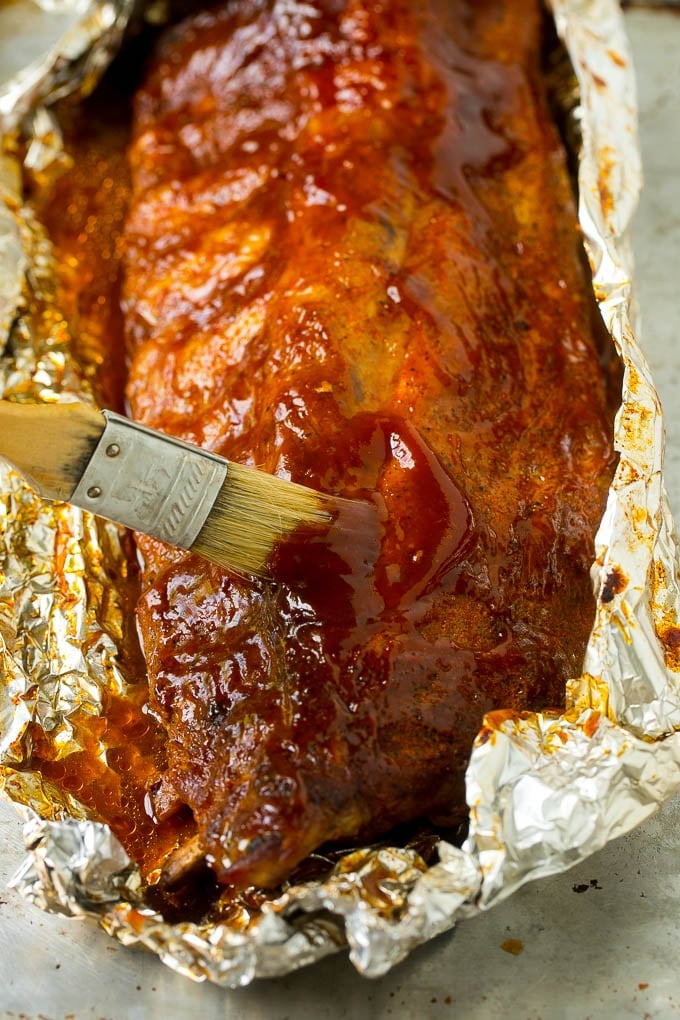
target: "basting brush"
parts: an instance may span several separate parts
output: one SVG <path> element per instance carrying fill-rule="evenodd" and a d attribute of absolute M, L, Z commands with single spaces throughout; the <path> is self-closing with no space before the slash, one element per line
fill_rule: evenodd
<path fill-rule="evenodd" d="M 324 532 L 335 517 L 339 500 L 306 487 L 230 461 L 108 411 L 99 411 L 82 403 L 32 404 L 0 400 L 0 455 L 13 464 L 42 497 L 69 503 L 177 547 L 188 549 L 217 564 L 237 572 L 264 576 L 275 549 L 293 533 Z"/>

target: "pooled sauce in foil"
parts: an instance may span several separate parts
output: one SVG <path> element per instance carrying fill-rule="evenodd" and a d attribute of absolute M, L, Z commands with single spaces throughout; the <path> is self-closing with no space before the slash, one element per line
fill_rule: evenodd
<path fill-rule="evenodd" d="M 29 765 L 40 772 L 45 778 L 73 796 L 107 823 L 131 857 L 139 863 L 142 872 L 149 881 L 155 881 L 158 863 L 192 832 L 194 827 L 189 813 L 176 813 L 169 819 L 156 821 L 148 807 L 149 788 L 158 778 L 158 769 L 164 758 L 162 729 L 129 694 L 125 697 L 104 694 L 101 716 L 73 716 L 70 721 L 76 727 L 81 749 L 60 758 L 54 758 L 56 749 L 45 732 L 34 723 L 31 727 L 32 754 Z"/>
<path fill-rule="evenodd" d="M 93 97 L 78 105 L 62 104 L 60 118 L 69 161 L 67 170 L 34 182 L 31 198 L 39 219 L 47 228 L 54 249 L 59 301 L 74 333 L 74 354 L 100 406 L 122 410 L 127 367 L 120 300 L 122 231 L 130 196 L 130 182 L 126 151 L 129 138 L 128 101 L 118 67 Z M 177 811 L 165 819 L 157 819 L 149 798 L 167 766 L 165 733 L 147 709 L 148 689 L 145 664 L 137 638 L 135 611 L 140 588 L 134 548 L 129 541 L 126 576 L 118 574 L 117 589 L 123 620 L 118 652 L 128 684 L 124 694 L 104 691 L 100 716 L 84 711 L 69 717 L 80 749 L 64 756 L 58 744 L 35 722 L 29 727 L 28 742 L 32 749 L 28 766 L 71 795 L 106 822 L 149 882 L 158 881 L 160 862 L 196 830 L 189 810 Z"/>
<path fill-rule="evenodd" d="M 130 198 L 131 185 L 126 151 L 129 140 L 129 97 L 120 89 L 121 83 L 117 74 L 113 80 L 107 80 L 94 96 L 78 105 L 63 103 L 59 111 L 68 161 L 67 171 L 39 178 L 31 196 L 39 218 L 47 228 L 55 249 L 60 301 L 66 319 L 73 326 L 73 352 L 100 406 L 122 411 L 127 373 L 123 320 L 120 304 L 122 233 Z"/>
<path fill-rule="evenodd" d="M 276 588 L 237 581 L 198 561 L 145 542 L 146 569 L 141 614 L 157 721 L 140 709 L 146 695 L 142 671 L 130 706 L 108 696 L 104 720 L 80 721 L 93 743 L 60 762 L 36 733 L 35 762 L 107 820 L 127 850 L 154 879 L 168 851 L 192 837 L 197 819 L 214 867 L 224 881 L 275 883 L 322 840 L 374 835 L 422 810 L 450 818 L 470 741 L 487 707 L 534 708 L 559 701 L 566 677 L 578 671 L 593 614 L 587 566 L 613 465 L 605 391 L 591 330 L 591 301 L 577 252 L 573 204 L 547 107 L 535 98 L 536 75 L 506 57 L 511 41 L 523 60 L 537 49 L 533 3 L 481 14 L 434 4 L 395 4 L 403 21 L 403 39 L 377 5 L 317 5 L 312 30 L 304 27 L 311 5 L 290 5 L 276 32 L 258 5 L 246 5 L 238 31 L 249 39 L 242 90 L 221 109 L 240 58 L 229 19 L 213 12 L 170 34 L 140 97 L 132 157 L 136 192 L 125 239 L 121 232 L 131 194 L 125 155 L 126 127 L 84 114 L 68 135 L 75 166 L 37 201 L 54 238 L 69 312 L 80 325 L 80 350 L 101 402 L 120 405 L 126 370 L 119 299 L 121 257 L 127 259 L 126 319 L 133 367 L 129 392 L 134 412 L 147 423 L 323 488 L 372 501 L 371 525 L 360 543 L 286 547 L 280 553 Z"/>

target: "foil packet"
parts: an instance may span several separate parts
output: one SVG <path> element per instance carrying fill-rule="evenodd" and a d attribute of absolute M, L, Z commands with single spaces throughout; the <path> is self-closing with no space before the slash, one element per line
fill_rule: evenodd
<path fill-rule="evenodd" d="M 118 653 L 123 631 L 123 607 L 117 591 L 125 561 L 123 532 L 70 507 L 44 506 L 16 474 L 0 464 L 0 789 L 25 815 L 26 860 L 11 883 L 26 899 L 50 911 L 93 918 L 124 945 L 142 944 L 174 969 L 192 978 L 232 987 L 294 970 L 345 946 L 361 974 L 381 976 L 415 946 L 496 903 L 530 880 L 567 869 L 646 819 L 680 787 L 680 611 L 678 545 L 662 479 L 664 436 L 659 400 L 634 332 L 635 316 L 628 230 L 641 183 L 633 70 L 619 6 L 612 0 L 551 0 L 551 13 L 577 79 L 579 217 L 591 265 L 595 295 L 624 367 L 621 406 L 615 422 L 615 443 L 620 459 L 598 534 L 592 580 L 598 603 L 582 676 L 569 682 L 564 714 L 491 712 L 473 745 L 467 776 L 469 834 L 460 848 L 440 838 L 427 854 L 421 845 L 366 847 L 318 860 L 317 877 L 290 885 L 272 897 L 239 903 L 227 919 L 169 923 L 151 905 L 138 870 L 108 827 L 95 820 L 80 799 L 29 768 L 33 744 L 39 734 L 48 734 L 57 764 L 79 750 L 110 694 L 125 698 L 131 687 Z M 20 130 L 29 141 L 24 162 L 33 173 L 61 158 L 59 127 L 49 108 L 58 97 L 90 91 L 118 45 L 133 10 L 129 0 L 15 0 L 9 8 L 16 34 L 25 35 L 31 18 L 54 19 L 53 39 L 0 89 L 0 246 L 0 393 L 15 399 L 58 401 L 87 398 L 87 389 L 73 361 L 69 326 L 60 312 L 48 239 L 25 202 L 11 133 Z M 148 20 L 163 20 L 161 3 L 146 7 Z"/>

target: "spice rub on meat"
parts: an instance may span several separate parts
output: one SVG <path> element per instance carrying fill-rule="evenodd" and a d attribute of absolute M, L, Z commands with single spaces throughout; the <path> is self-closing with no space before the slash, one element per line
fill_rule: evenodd
<path fill-rule="evenodd" d="M 243 0 L 201 13 L 166 34 L 136 101 L 131 149 L 132 203 L 125 235 L 124 313 L 131 360 L 128 395 L 135 418 L 233 458 L 332 493 L 365 500 L 372 509 L 362 536 L 284 551 L 277 583 L 250 582 L 143 538 L 144 582 L 139 618 L 151 684 L 151 706 L 167 731 L 169 768 L 155 801 L 159 815 L 188 805 L 197 823 L 197 844 L 222 883 L 273 885 L 324 841 L 370 838 L 414 817 L 449 819 L 462 810 L 462 774 L 484 712 L 493 707 L 532 709 L 561 704 L 565 679 L 579 672 L 594 612 L 588 569 L 614 463 L 606 401 L 565 158 L 549 113 L 540 71 L 541 15 L 535 0 L 304 0 Z"/>

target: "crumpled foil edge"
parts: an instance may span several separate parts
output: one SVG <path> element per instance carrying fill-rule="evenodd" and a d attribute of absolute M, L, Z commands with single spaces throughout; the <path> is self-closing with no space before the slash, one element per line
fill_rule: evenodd
<path fill-rule="evenodd" d="M 192 978 L 235 988 L 256 978 L 285 974 L 348 944 L 353 964 L 366 976 L 382 975 L 417 945 L 504 898 L 529 880 L 567 869 L 643 821 L 680 787 L 680 645 L 677 541 L 662 480 L 663 426 L 658 398 L 632 326 L 632 262 L 627 234 L 640 186 L 634 78 L 621 13 L 614 0 L 552 0 L 554 20 L 578 76 L 583 147 L 579 167 L 579 215 L 602 314 L 624 363 L 622 406 L 616 421 L 616 446 L 621 457 L 597 538 L 593 582 L 598 597 L 595 623 L 587 651 L 583 676 L 570 682 L 564 715 L 491 712 L 475 742 L 466 778 L 471 828 L 461 849 L 441 840 L 436 864 L 428 868 L 414 850 L 397 848 L 361 849 L 340 862 L 328 878 L 295 886 L 265 905 L 246 933 L 222 924 L 168 924 L 144 903 L 137 872 L 107 827 L 86 818 L 76 799 L 56 800 L 52 818 L 40 818 L 33 809 L 41 800 L 21 773 L 6 771 L 3 790 L 27 812 L 26 839 L 30 856 L 12 882 L 22 895 L 48 910 L 93 917 L 123 944 L 144 944 L 171 967 Z M 11 740 L 5 741 L 3 762 L 38 708 L 39 694 L 30 702 L 17 674 Z M 33 365 L 32 381 L 69 393 L 54 365 L 55 344 Z M 10 225 L 7 242 L 0 231 L 0 271 L 10 261 L 21 278 L 28 262 L 16 257 L 17 231 Z M 17 659 L 5 645 L 0 662 L 12 685 Z M 69 518 L 77 551 L 88 517 Z M 6 302 L 12 316 L 20 304 L 16 285 Z M 0 734 L 8 731 L 0 713 Z M 0 322 L 9 316 L 2 304 Z"/>
<path fill-rule="evenodd" d="M 47 51 L 39 56 L 4 85 L 0 85 L 0 134 L 6 134 L 16 128 L 25 116 L 44 116 L 43 101 L 53 102 L 78 90 L 84 94 L 94 86 L 105 69 L 117 47 L 134 8 L 135 0 L 46 0 L 39 4 L 46 12 L 71 13 L 79 16 Z"/>

